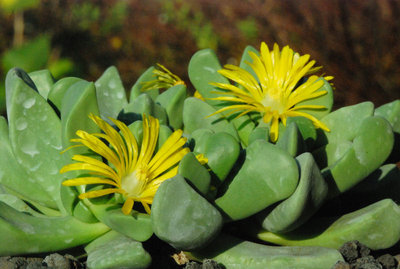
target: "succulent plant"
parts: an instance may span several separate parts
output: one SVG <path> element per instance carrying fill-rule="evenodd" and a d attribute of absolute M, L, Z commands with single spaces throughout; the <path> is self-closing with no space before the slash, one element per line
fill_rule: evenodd
<path fill-rule="evenodd" d="M 11 69 L 6 78 L 7 119 L 0 118 L 0 215 L 0 233 L 7 243 L 20 239 L 21 244 L 4 244 L 0 249 L 0 256 L 54 251 L 84 244 L 89 268 L 147 268 L 151 263 L 151 255 L 142 246 L 153 234 L 193 259 L 211 258 L 229 268 L 330 268 L 336 261 L 344 259 L 337 250 L 345 241 L 357 240 L 373 249 L 384 249 L 393 246 L 400 238 L 400 198 L 397 189 L 400 184 L 400 172 L 396 164 L 400 159 L 400 99 L 375 109 L 370 101 L 332 111 L 333 101 L 332 76 L 317 76 L 322 67 L 315 67 L 309 55 L 300 56 L 287 46 L 281 50 L 276 44 L 271 52 L 263 42 L 259 53 L 254 47 L 246 47 L 239 67 L 229 65 L 222 68 L 212 50 L 201 50 L 192 57 L 188 69 L 190 80 L 196 91 L 194 96 L 188 96 L 185 83 L 162 65 L 149 68 L 131 88 L 129 102 L 116 68 L 111 67 L 94 83 L 71 77 L 55 82 L 47 69 L 27 74 L 19 69 Z M 241 238 L 263 240 L 265 244 L 250 242 Z"/>

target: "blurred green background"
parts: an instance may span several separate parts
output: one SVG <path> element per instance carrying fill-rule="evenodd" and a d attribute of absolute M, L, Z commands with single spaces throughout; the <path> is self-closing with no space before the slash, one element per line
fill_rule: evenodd
<path fill-rule="evenodd" d="M 159 62 L 187 81 L 187 66 L 192 55 L 199 49 L 210 48 L 215 50 L 222 63 L 238 64 L 245 45 L 253 45 L 258 49 L 261 41 L 265 41 L 271 47 L 275 41 L 281 46 L 288 44 L 296 51 L 302 54 L 308 53 L 320 65 L 324 66 L 325 74 L 334 76 L 336 107 L 370 100 L 379 105 L 400 98 L 400 1 L 394 0 L 287 0 L 283 1 L 261 0 L 121 0 L 96 1 L 90 0 L 0 0 L 0 114 L 5 114 L 4 79 L 7 71 L 14 66 L 21 67 L 28 72 L 48 67 L 56 79 L 66 76 L 76 76 L 95 81 L 109 65 L 116 65 L 127 90 L 147 67 Z"/>

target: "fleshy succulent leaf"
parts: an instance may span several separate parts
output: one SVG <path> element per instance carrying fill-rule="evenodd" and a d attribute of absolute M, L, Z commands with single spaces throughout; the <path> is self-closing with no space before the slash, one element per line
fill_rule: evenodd
<path fill-rule="evenodd" d="M 373 103 L 369 102 L 364 102 L 358 104 L 341 108 L 329 114 L 321 119 L 321 122 L 325 124 L 330 130 L 330 132 L 325 132 L 320 129 L 318 130 L 319 134 L 316 143 L 316 147 L 325 145 L 329 143 L 336 143 L 343 141 L 349 141 L 353 140 L 357 133 L 360 127 L 363 120 L 368 117 L 373 115 L 374 111 L 374 107 Z"/>
<path fill-rule="evenodd" d="M 148 68 L 138 79 L 131 89 L 130 97 L 129 101 L 130 103 L 134 101 L 137 97 L 143 93 L 142 91 L 143 83 L 150 81 L 155 79 L 153 71 L 155 70 L 155 67 L 151 66 L 153 67 Z M 152 98 L 153 102 L 155 100 L 159 94 L 159 90 L 157 89 L 152 89 L 154 90 L 146 91 L 146 93 Z"/>
<path fill-rule="evenodd" d="M 141 269 L 148 268 L 151 262 L 151 258 L 149 254 L 142 246 L 142 244 L 114 231 L 110 231 L 95 240 L 85 247 L 85 249 L 88 254 L 87 264 L 88 268 L 104 269 L 121 268 Z"/>
<path fill-rule="evenodd" d="M 67 77 L 59 80 L 55 83 L 53 85 L 48 95 L 48 100 L 54 105 L 55 105 L 58 110 L 61 111 L 61 104 L 65 93 L 69 88 L 69 87 L 78 82 L 82 80 L 82 79 L 74 77 Z"/>
<path fill-rule="evenodd" d="M 164 108 L 158 104 L 156 104 L 153 100 L 147 93 L 143 93 L 131 102 L 125 106 L 119 114 L 118 119 L 122 121 L 128 125 L 132 123 L 137 120 L 141 120 L 143 114 L 150 115 L 155 117 L 159 119 L 160 124 L 167 124 L 167 114 Z"/>
<path fill-rule="evenodd" d="M 342 216 L 338 218 L 324 219 L 313 218 L 307 224 L 296 230 L 290 233 L 282 234 L 275 234 L 267 231 L 258 233 L 258 237 L 264 241 L 285 245 L 312 246 L 321 246 L 333 248 L 338 248 L 347 241 L 357 240 L 368 247 L 374 250 L 388 248 L 394 245 L 400 238 L 400 210 L 397 204 L 389 199 L 385 199 L 358 210 Z"/>
<path fill-rule="evenodd" d="M 208 138 L 214 133 L 212 130 L 208 129 L 197 129 L 191 134 L 190 139 L 191 139 L 189 143 L 192 148 L 193 146 L 193 152 L 196 153 L 203 153 L 204 155 L 206 143 Z"/>
<path fill-rule="evenodd" d="M 280 203 L 272 209 L 268 209 L 264 212 L 261 212 L 258 216 L 262 221 L 262 226 L 269 231 L 279 233 L 284 233 L 295 229 L 304 223 L 321 207 L 327 196 L 328 192 L 328 186 L 321 174 L 319 169 L 310 153 L 303 153 L 296 158 L 300 169 L 300 178 L 299 183 L 294 193 L 287 199 Z"/>
<path fill-rule="evenodd" d="M 305 144 L 299 129 L 297 126 L 297 124 L 293 122 L 293 123 L 289 124 L 281 134 L 276 144 L 279 147 L 287 151 L 290 155 L 294 157 L 299 155 L 300 154 L 305 151 Z"/>
<path fill-rule="evenodd" d="M 25 199 L 32 200 L 45 206 L 56 208 L 56 205 L 51 196 L 48 192 L 34 181 L 34 179 L 27 174 L 22 166 L 17 161 L 12 151 L 9 136 L 7 123 L 4 117 L 0 117 L 0 160 L 1 158 L 0 167 L 0 182 L 1 184 L 14 192 L 18 193 L 20 198 Z"/>
<path fill-rule="evenodd" d="M 207 117 L 216 111 L 212 106 L 201 100 L 193 97 L 190 97 L 185 100 L 183 114 L 184 129 L 185 133 L 190 134 L 198 129 L 209 129 L 215 132 L 226 132 L 230 134 L 237 140 L 238 140 L 237 132 L 234 126 L 229 122 L 225 119 L 218 115 Z"/>
<path fill-rule="evenodd" d="M 209 83 L 230 83 L 225 77 L 218 73 L 222 68 L 217 57 L 213 51 L 209 49 L 204 49 L 199 51 L 193 55 L 189 63 L 188 71 L 189 77 L 193 85 L 205 99 L 207 103 L 217 110 L 222 101 L 214 100 L 210 100 L 210 98 L 214 98 L 220 96 L 214 92 L 216 88 Z M 231 120 L 237 131 L 238 136 L 243 144 L 243 145 L 247 146 L 248 142 L 248 137 L 255 125 L 247 114 L 239 118 L 233 118 L 236 116 L 232 114 Z"/>
<path fill-rule="evenodd" d="M 246 148 L 246 158 L 242 167 L 228 187 L 227 191 L 215 201 L 217 206 L 224 212 L 229 219 L 236 220 L 242 219 L 250 216 L 262 210 L 276 202 L 288 197 L 295 191 L 299 178 L 299 174 L 298 167 L 294 159 L 285 151 L 272 144 L 262 140 L 256 140 Z M 275 171 L 281 171 L 278 175 Z"/>
<path fill-rule="evenodd" d="M 380 167 L 388 157 L 392 150 L 394 142 L 394 136 L 390 124 L 383 117 L 373 116 L 364 119 L 359 127 L 356 131 L 356 135 L 350 144 L 346 141 L 336 147 L 340 149 L 342 144 L 346 146 L 343 149 L 334 151 L 336 149 L 329 150 L 328 144 L 325 151 L 328 167 L 322 171 L 325 178 L 332 184 L 330 188 L 330 195 L 334 196 L 351 188 L 366 177 L 376 169 Z"/>
<path fill-rule="evenodd" d="M 224 132 L 220 132 L 211 135 L 206 141 L 204 152 L 204 156 L 208 159 L 207 165 L 209 166 L 211 170 L 217 177 L 222 183 L 228 175 L 238 159 L 240 152 L 240 148 L 239 144 L 232 135 Z"/>
<path fill-rule="evenodd" d="M 236 268 L 271 269 L 291 268 L 304 269 L 321 269 L 330 268 L 339 261 L 343 261 L 343 257 L 337 250 L 329 248 L 311 246 L 307 247 L 301 247 L 297 246 L 291 247 L 269 246 L 246 241 L 235 237 L 222 234 L 207 247 L 201 250 L 190 253 L 190 255 L 200 260 L 207 258 L 215 260 L 227 268 Z"/>
<path fill-rule="evenodd" d="M 49 70 L 45 69 L 46 70 L 41 70 L 33 72 L 32 72 L 28 74 L 36 86 L 37 89 L 39 93 L 43 98 L 47 99 L 50 91 L 54 83 L 54 79 L 52 75 Z"/>
<path fill-rule="evenodd" d="M 127 105 L 127 100 L 125 90 L 117 70 L 114 66 L 109 67 L 95 83 L 97 98 L 100 114 L 103 119 L 108 120 L 108 117 L 116 118 L 123 107 Z"/>
<path fill-rule="evenodd" d="M 222 217 L 218 210 L 214 207 L 204 198 L 194 190 L 189 185 L 182 176 L 178 175 L 165 181 L 161 184 L 155 196 L 153 201 L 151 218 L 154 231 L 157 236 L 177 249 L 188 250 L 194 249 L 205 246 L 208 243 L 217 235 L 222 225 Z"/>
<path fill-rule="evenodd" d="M 213 92 L 216 88 L 210 84 L 211 82 L 218 83 L 229 83 L 228 79 L 217 72 L 222 69 L 218 59 L 213 50 L 209 49 L 204 49 L 195 53 L 192 57 L 189 63 L 188 70 L 189 78 L 193 85 L 200 93 L 206 100 L 206 102 L 212 106 L 216 106 L 221 103 L 221 101 L 215 100 L 211 100 L 207 99 L 208 98 L 214 98 L 219 96 Z"/>
<path fill-rule="evenodd" d="M 52 198 L 61 212 L 65 211 L 61 199 L 60 189 L 63 178 L 59 173 L 59 169 L 67 163 L 66 157 L 60 154 L 62 149 L 61 132 L 61 124 L 58 117 L 47 101 L 21 79 L 23 71 L 12 69 L 7 75 L 6 82 L 7 104 L 9 127 L 9 131 L 11 146 L 16 159 L 35 182 L 39 186 L 45 190 Z"/>
<path fill-rule="evenodd" d="M 18 211 L 0 201 L 0 236 L 2 239 L 2 243 L 0 247 L 0 254 L 1 256 L 44 252 L 55 251 L 73 247 L 90 242 L 97 237 L 103 234 L 109 230 L 107 226 L 101 223 L 90 224 L 81 222 L 70 216 L 58 217 L 51 217 L 45 216 L 37 217 L 24 213 Z M 17 244 L 14 242 L 20 242 Z"/>
<path fill-rule="evenodd" d="M 239 66 L 241 68 L 242 68 L 250 73 L 254 78 L 258 78 L 257 77 L 254 71 L 248 63 L 253 63 L 253 60 L 250 55 L 250 52 L 254 53 L 259 56 L 259 51 L 252 46 L 247 46 L 243 52 Z"/>
<path fill-rule="evenodd" d="M 185 85 L 177 85 L 170 88 L 162 93 L 157 97 L 155 101 L 161 105 L 165 110 L 168 116 L 168 122 L 171 127 L 175 129 L 179 129 L 182 128 L 183 120 L 182 116 L 183 110 L 184 101 L 187 94 Z"/>
<path fill-rule="evenodd" d="M 135 240 L 141 242 L 148 240 L 152 236 L 153 232 L 151 224 L 150 217 L 148 214 L 141 213 L 134 211 L 129 215 L 122 214 L 121 207 L 113 205 L 102 204 L 96 205 L 87 201 L 87 205 L 96 217 L 98 219 L 109 227 L 113 230 L 118 232 Z"/>
<path fill-rule="evenodd" d="M 204 166 L 200 164 L 196 157 L 193 153 L 187 153 L 182 159 L 179 164 L 178 173 L 180 175 L 187 179 L 198 191 L 204 195 L 209 191 L 211 178 L 210 174 Z"/>

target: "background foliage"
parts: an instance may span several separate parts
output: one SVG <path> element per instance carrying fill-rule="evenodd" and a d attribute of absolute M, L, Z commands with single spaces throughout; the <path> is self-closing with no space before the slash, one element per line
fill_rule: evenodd
<path fill-rule="evenodd" d="M 0 82 L 0 114 L 4 112 L 4 77 L 9 68 L 16 66 L 23 67 L 27 72 L 48 67 L 56 79 L 66 75 L 83 77 L 89 80 L 96 80 L 108 66 L 115 65 L 119 71 L 127 90 L 146 68 L 160 62 L 187 81 L 187 65 L 193 53 L 202 48 L 214 48 L 222 63 L 237 64 L 246 45 L 252 45 L 258 48 L 262 40 L 271 46 L 275 41 L 282 46 L 288 44 L 296 51 L 309 54 L 323 67 L 326 74 L 334 75 L 336 106 L 348 105 L 372 99 L 376 106 L 400 98 L 400 1 L 392 0 L 309 0 L 299 1 L 247 0 L 185 0 L 146 0 L 107 1 L 89 0 L 0 0 L 0 55 L 1 59 Z"/>

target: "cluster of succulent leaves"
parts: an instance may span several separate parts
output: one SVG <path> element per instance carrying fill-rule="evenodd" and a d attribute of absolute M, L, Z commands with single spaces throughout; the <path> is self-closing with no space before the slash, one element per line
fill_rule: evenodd
<path fill-rule="evenodd" d="M 329 127 L 330 133 L 316 129 L 310 120 L 300 117 L 288 118 L 286 126 L 280 125 L 278 142 L 268 142 L 269 126 L 250 114 L 238 118 L 218 114 L 208 117 L 220 108 L 220 101 L 209 100 L 217 95 L 211 82 L 230 83 L 227 79 L 217 72 L 222 67 L 212 50 L 201 50 L 192 57 L 188 69 L 191 83 L 203 98 L 189 97 L 185 84 L 178 84 L 162 91 L 155 89 L 145 92 L 141 90 L 143 83 L 154 79 L 152 66 L 137 81 L 130 91 L 129 102 L 117 70 L 112 66 L 94 83 L 71 76 L 55 81 L 47 69 L 26 74 L 22 69 L 10 69 L 6 79 L 7 119 L 0 117 L 0 239 L 0 256 L 54 251 L 84 245 L 88 256 L 87 263 L 89 268 L 145 268 L 151 265 L 151 256 L 141 244 L 154 235 L 195 259 L 212 258 L 229 268 L 313 268 L 329 268 L 342 257 L 336 249 L 348 240 L 358 240 L 372 249 L 384 249 L 393 246 L 400 238 L 400 209 L 396 203 L 400 201 L 400 173 L 395 163 L 400 160 L 400 100 L 375 108 L 370 101 L 332 111 L 333 91 L 328 81 L 320 88 L 328 93 L 310 101 L 306 104 L 324 105 L 327 109 L 320 111 L 307 111 Z M 69 163 L 73 154 L 91 154 L 79 148 L 73 148 L 61 154 L 62 150 L 70 146 L 76 131 L 99 132 L 98 127 L 87 117 L 91 113 L 105 119 L 109 117 L 118 119 L 129 125 L 140 135 L 141 115 L 146 114 L 158 118 L 161 126 L 160 136 L 168 136 L 172 130 L 183 129 L 191 151 L 180 162 L 177 175 L 161 184 L 154 198 L 150 215 L 135 210 L 129 215 L 124 215 L 114 196 L 81 200 L 77 198 L 83 188 L 61 186 L 62 181 L 77 176 L 71 172 L 60 174 L 59 169 Z M 244 52 L 240 66 L 250 72 L 248 51 L 256 51 L 249 46 Z M 209 160 L 204 167 L 195 156 L 201 153 Z M 244 237 L 264 240 L 266 245 L 239 239 Z"/>

